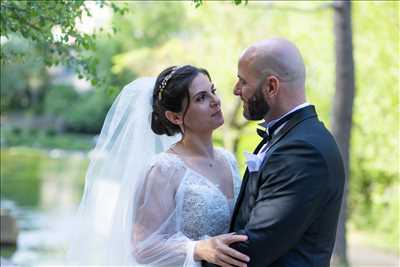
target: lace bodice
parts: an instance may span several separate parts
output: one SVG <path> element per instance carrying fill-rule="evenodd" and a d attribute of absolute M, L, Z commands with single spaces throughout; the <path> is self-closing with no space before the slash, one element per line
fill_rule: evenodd
<path fill-rule="evenodd" d="M 236 162 L 232 154 L 222 149 L 216 149 L 217 154 L 225 159 L 229 166 L 232 180 L 233 199 L 228 199 L 219 187 L 212 180 L 189 167 L 178 155 L 164 152 L 157 155 L 150 164 L 150 168 L 141 191 L 141 195 L 136 204 L 137 210 L 133 234 L 133 243 L 137 259 L 143 259 L 146 263 L 151 261 L 154 265 L 167 263 L 176 266 L 193 266 L 193 250 L 195 241 L 228 232 L 230 220 L 234 204 L 240 189 L 240 179 Z"/>
<path fill-rule="evenodd" d="M 161 153 L 156 159 L 157 164 L 161 165 L 170 170 L 171 168 L 184 169 L 184 174 L 179 185 L 175 196 L 177 216 L 177 226 L 185 235 L 194 240 L 198 240 L 206 236 L 213 236 L 224 233 L 227 233 L 234 204 L 240 189 L 240 183 L 239 173 L 237 169 L 236 162 L 230 153 L 222 149 L 217 149 L 218 153 L 222 153 L 229 164 L 231 171 L 233 182 L 233 191 L 234 195 L 232 199 L 228 199 L 222 192 L 219 187 L 201 174 L 187 166 L 179 156 L 171 153 Z"/>

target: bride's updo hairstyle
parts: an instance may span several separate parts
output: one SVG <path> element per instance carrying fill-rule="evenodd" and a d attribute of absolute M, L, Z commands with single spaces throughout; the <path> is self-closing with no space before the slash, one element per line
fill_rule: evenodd
<path fill-rule="evenodd" d="M 171 111 L 177 113 L 182 112 L 184 100 L 187 99 L 187 104 L 183 114 L 184 117 L 185 115 L 190 103 L 189 88 L 192 82 L 199 73 L 203 73 L 211 80 L 210 76 L 207 70 L 188 65 L 176 66 L 169 67 L 161 72 L 156 79 L 155 86 L 153 92 L 153 101 L 152 103 L 153 109 L 151 121 L 151 127 L 154 133 L 160 135 L 165 134 L 169 136 L 175 135 L 177 133 L 181 133 L 181 129 L 178 125 L 174 124 L 167 119 L 165 115 L 165 111 Z"/>

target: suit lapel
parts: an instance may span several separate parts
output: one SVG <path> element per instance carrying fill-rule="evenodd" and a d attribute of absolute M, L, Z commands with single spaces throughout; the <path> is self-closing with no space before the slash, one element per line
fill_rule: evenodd
<path fill-rule="evenodd" d="M 268 145 L 269 150 L 272 146 L 273 146 L 287 134 L 290 130 L 303 121 L 309 118 L 313 117 L 317 117 L 314 106 L 308 106 L 301 110 L 291 118 L 281 130 L 274 136 L 273 137 Z"/>
<path fill-rule="evenodd" d="M 238 211 L 238 209 L 242 200 L 243 195 L 246 187 L 247 185 L 249 174 L 248 168 L 246 168 L 245 173 L 242 180 L 242 184 L 235 204 L 230 225 L 230 229 L 232 229 L 234 220 Z M 257 154 L 260 149 L 264 146 L 264 144 L 268 142 L 267 138 L 264 138 L 257 146 L 255 150 L 254 149 L 253 154 Z"/>
<path fill-rule="evenodd" d="M 268 151 L 271 151 L 271 148 L 289 132 L 293 128 L 300 123 L 305 120 L 312 117 L 317 117 L 316 111 L 314 106 L 308 106 L 304 108 L 297 111 L 296 113 L 276 135 L 270 140 L 270 144 L 268 144 Z M 233 229 L 233 225 L 241 203 L 247 184 L 249 177 L 249 172 L 247 167 L 244 175 L 240 191 L 234 208 L 230 225 L 230 231 L 234 230 Z M 257 154 L 260 149 L 268 142 L 268 138 L 264 138 L 258 145 L 252 154 Z M 261 171 L 263 169 L 268 157 L 269 157 L 270 153 L 267 153 L 264 158 L 260 168 Z"/>
<path fill-rule="evenodd" d="M 292 129 L 297 125 L 303 121 L 310 118 L 315 117 L 317 117 L 316 111 L 314 106 L 308 106 L 303 109 L 299 110 L 298 114 L 295 114 L 277 134 L 273 137 L 268 145 L 267 151 L 268 149 L 268 151 L 265 155 L 262 163 L 260 167 L 260 171 L 264 168 L 267 161 L 269 157 L 272 152 L 271 148 L 275 145 Z"/>

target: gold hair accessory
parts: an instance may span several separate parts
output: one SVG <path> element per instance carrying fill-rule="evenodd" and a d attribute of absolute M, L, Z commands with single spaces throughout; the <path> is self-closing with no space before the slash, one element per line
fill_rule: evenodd
<path fill-rule="evenodd" d="M 161 83 L 159 88 L 158 99 L 161 100 L 162 98 L 163 93 L 168 81 L 179 68 L 182 68 L 179 66 L 175 66 L 177 67 L 174 67 L 170 73 L 165 77 Z"/>

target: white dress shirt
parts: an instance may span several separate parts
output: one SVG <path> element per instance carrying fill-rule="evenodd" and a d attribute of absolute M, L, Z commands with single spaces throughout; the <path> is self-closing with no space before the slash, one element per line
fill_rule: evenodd
<path fill-rule="evenodd" d="M 260 167 L 265 155 L 268 150 L 268 146 L 269 142 L 266 142 L 256 155 L 253 154 L 246 151 L 245 150 L 244 155 L 246 159 L 246 163 L 250 172 L 254 172 L 259 170 Z M 269 128 L 278 121 L 284 117 L 302 108 L 309 106 L 310 104 L 306 102 L 297 106 L 288 112 L 284 114 L 278 118 L 267 123 L 265 121 L 259 125 L 263 127 L 268 131 Z M 280 126 L 272 133 L 269 134 L 274 135 L 276 134 L 285 126 L 287 122 L 285 122 Z"/>

